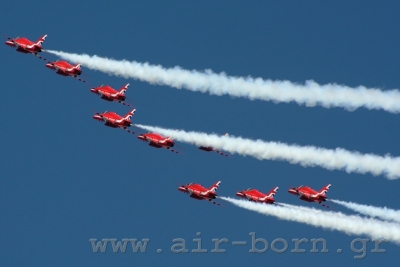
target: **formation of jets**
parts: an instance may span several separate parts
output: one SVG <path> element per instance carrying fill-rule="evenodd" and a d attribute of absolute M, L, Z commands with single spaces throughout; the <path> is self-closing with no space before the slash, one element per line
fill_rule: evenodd
<path fill-rule="evenodd" d="M 47 61 L 46 67 L 56 71 L 57 74 L 64 76 L 71 76 L 83 82 L 87 82 L 78 77 L 82 74 L 81 64 L 74 65 L 64 60 L 58 60 L 51 62 L 37 54 L 44 51 L 42 45 L 48 35 L 44 35 L 35 42 L 33 42 L 24 37 L 11 38 L 7 37 L 5 44 L 16 49 L 17 52 L 28 54 L 32 54 Z M 209 188 L 207 188 L 197 183 L 191 183 L 179 186 L 179 190 L 190 195 L 190 197 L 199 200 L 206 200 L 217 205 L 221 205 L 214 200 L 218 197 L 216 191 L 222 181 L 218 181 Z M 131 118 L 134 116 L 136 109 L 132 109 L 124 117 L 114 112 L 110 112 L 96 113 L 93 118 L 104 123 L 105 126 L 123 129 L 131 133 L 136 134 L 128 128 L 133 125 Z M 288 192 L 295 195 L 300 196 L 300 199 L 308 202 L 316 202 L 328 207 L 322 203 L 328 199 L 326 195 L 331 185 L 329 184 L 319 191 L 317 191 L 307 186 L 301 186 L 289 189 Z M 117 102 L 129 106 L 125 101 L 127 97 L 124 93 L 128 90 L 129 83 L 117 90 L 108 85 L 102 85 L 91 89 L 90 91 L 98 95 L 104 100 L 112 102 Z M 139 134 L 138 139 L 148 143 L 150 147 L 163 148 L 175 153 L 180 153 L 174 149 L 175 143 L 173 139 L 154 132 L 150 132 L 145 134 Z M 268 204 L 274 204 L 278 187 L 274 187 L 269 193 L 265 194 L 258 190 L 250 188 L 237 192 L 236 196 L 247 199 L 250 201 Z M 199 149 L 208 152 L 215 152 L 225 157 L 230 155 L 211 147 L 200 146 Z M 222 136 L 227 136 L 227 133 Z"/>
<path fill-rule="evenodd" d="M 95 119 L 103 122 L 106 126 L 114 128 L 121 128 L 131 133 L 136 134 L 128 128 L 133 125 L 131 119 L 137 109 L 133 109 L 124 116 L 119 115 L 114 112 L 109 112 L 97 113 L 92 117 Z M 8 37 L 5 44 L 16 49 L 16 51 L 37 56 L 40 52 L 45 51 L 42 46 L 47 36 L 46 34 L 37 41 L 33 42 L 24 37 L 18 37 L 13 39 Z M 125 102 L 127 98 L 125 94 L 129 87 L 129 83 L 118 90 L 109 85 L 102 85 L 90 89 L 91 92 L 100 96 L 104 100 L 111 102 L 117 102 L 127 106 L 132 106 Z M 48 62 L 45 67 L 54 70 L 58 75 L 72 77 L 86 83 L 87 82 L 79 77 L 82 73 L 81 64 L 74 65 L 65 60 L 58 60 L 51 62 L 45 59 Z M 138 139 L 149 143 L 150 146 L 157 148 L 164 148 L 172 152 L 181 154 L 180 152 L 172 148 L 175 144 L 174 140 L 157 133 L 147 133 L 138 135 Z M 204 147 L 202 146 L 198 149 L 208 152 L 215 152 L 224 156 L 228 156 L 230 155 L 212 147 Z"/>
<path fill-rule="evenodd" d="M 133 134 L 136 133 L 128 128 L 133 125 L 131 119 L 137 109 L 133 109 L 124 116 L 122 116 L 112 111 L 106 111 L 102 113 L 96 112 L 93 118 L 104 123 L 104 125 L 114 128 L 121 128 Z M 37 41 L 33 42 L 24 37 L 18 37 L 13 39 L 8 37 L 5 44 L 16 49 L 17 52 L 32 54 L 38 57 L 38 53 L 45 51 L 42 46 L 47 36 L 46 34 Z M 117 102 L 127 106 L 132 106 L 125 102 L 127 98 L 125 94 L 129 87 L 129 83 L 118 90 L 109 85 L 102 85 L 90 89 L 91 92 L 100 96 L 104 100 L 111 102 Z M 53 70 L 58 74 L 62 76 L 72 77 L 86 83 L 87 82 L 79 77 L 82 73 L 81 64 L 74 65 L 65 60 L 58 60 L 51 62 L 45 59 L 47 62 L 46 67 Z M 174 140 L 169 137 L 165 137 L 157 133 L 147 133 L 145 134 L 139 134 L 138 139 L 149 143 L 150 146 L 157 148 L 164 148 L 175 153 L 181 153 L 173 148 L 175 144 Z M 211 148 L 205 148 L 201 147 L 200 149 L 207 151 L 214 151 L 222 155 L 228 155 L 209 147 Z"/>
<path fill-rule="evenodd" d="M 180 185 L 177 189 L 190 195 L 190 197 L 199 200 L 206 200 L 218 205 L 221 205 L 214 200 L 218 197 L 216 192 L 221 182 L 220 180 L 213 185 L 209 188 L 207 188 L 197 183 L 190 183 L 186 185 Z M 326 194 L 329 189 L 331 185 L 329 184 L 319 191 L 316 191 L 310 187 L 306 186 L 300 186 L 296 188 L 291 188 L 287 191 L 292 194 L 299 195 L 301 200 L 309 202 L 316 202 L 324 206 L 329 207 L 321 202 L 326 202 L 327 198 Z M 269 193 L 265 194 L 257 189 L 250 188 L 237 192 L 236 196 L 247 199 L 252 202 L 255 202 L 269 204 L 275 204 L 275 196 L 279 188 L 280 187 L 274 187 Z"/>

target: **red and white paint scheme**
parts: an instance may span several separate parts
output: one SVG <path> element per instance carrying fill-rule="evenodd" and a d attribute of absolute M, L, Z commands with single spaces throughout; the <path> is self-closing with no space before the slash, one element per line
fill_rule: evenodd
<path fill-rule="evenodd" d="M 48 68 L 56 71 L 57 74 L 64 76 L 72 76 L 76 78 L 78 76 L 82 74 L 81 65 L 82 64 L 76 64 L 75 66 L 64 60 L 58 60 L 54 62 L 50 62 L 45 66 Z"/>
<path fill-rule="evenodd" d="M 45 40 L 47 36 L 48 35 L 45 35 L 35 42 L 30 41 L 30 40 L 24 37 L 18 37 L 13 39 L 8 37 L 7 38 L 8 40 L 4 43 L 9 46 L 16 48 L 16 51 L 23 53 L 31 53 L 35 54 L 35 55 L 43 50 L 42 45 Z"/>
<path fill-rule="evenodd" d="M 231 156 L 229 154 L 225 153 L 214 148 L 210 146 L 207 147 L 203 146 L 199 146 L 201 147 L 197 147 L 201 150 L 208 152 L 215 152 L 221 155 L 229 157 L 227 156 Z M 222 136 L 228 136 L 228 133 L 226 133 Z"/>
<path fill-rule="evenodd" d="M 215 204 L 220 205 L 220 204 L 214 201 L 217 196 L 216 192 L 221 182 L 220 180 L 213 185 L 209 188 L 205 188 L 205 187 L 199 184 L 195 183 L 190 183 L 186 185 L 183 185 L 179 186 L 178 190 L 179 190 L 190 195 L 190 197 L 199 200 L 207 200 Z"/>
<path fill-rule="evenodd" d="M 114 112 L 108 112 L 108 111 L 101 113 L 97 113 L 92 117 L 95 119 L 100 121 L 104 121 L 106 126 L 114 128 L 121 128 L 126 129 L 126 128 L 131 126 L 132 124 L 131 119 L 134 114 L 136 110 L 137 109 L 133 109 L 124 116 L 121 116 Z"/>
<path fill-rule="evenodd" d="M 166 137 L 160 134 L 156 133 L 149 133 L 145 134 L 140 134 L 137 138 L 143 141 L 148 142 L 150 146 L 157 148 L 165 148 L 172 151 L 172 152 L 179 153 L 178 151 L 171 149 L 175 144 L 174 140 L 169 137 Z"/>
<path fill-rule="evenodd" d="M 274 196 L 276 195 L 278 188 L 279 187 L 276 187 L 267 194 L 265 194 L 256 189 L 249 188 L 245 190 L 237 192 L 236 195 L 243 198 L 247 198 L 249 201 L 258 202 L 269 204 L 274 204 L 275 202 Z"/>
<path fill-rule="evenodd" d="M 96 94 L 101 96 L 101 98 L 107 101 L 116 101 L 125 105 L 129 105 L 123 102 L 126 98 L 125 93 L 127 91 L 128 87 L 130 85 L 129 83 L 124 86 L 118 91 L 108 85 L 102 85 L 98 87 L 92 88 L 91 91 L 92 92 Z"/>
<path fill-rule="evenodd" d="M 331 186 L 331 184 L 328 184 L 319 191 L 319 192 L 315 190 L 308 186 L 304 186 L 302 185 L 298 187 L 289 189 L 288 192 L 294 195 L 300 196 L 300 199 L 309 202 L 316 202 L 320 204 L 325 201 L 328 199 L 327 198 L 326 194 Z M 325 206 L 330 207 L 328 206 L 323 204 L 321 205 Z"/>

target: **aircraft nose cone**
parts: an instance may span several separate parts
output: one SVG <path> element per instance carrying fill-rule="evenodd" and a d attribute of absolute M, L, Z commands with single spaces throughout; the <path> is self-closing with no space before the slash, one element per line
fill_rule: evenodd
<path fill-rule="evenodd" d="M 186 191 L 185 187 L 181 186 L 177 189 L 184 192 L 186 192 Z"/>
<path fill-rule="evenodd" d="M 54 69 L 54 66 L 50 63 L 49 63 L 45 65 L 47 66 L 45 67 L 52 69 Z"/>
<path fill-rule="evenodd" d="M 93 116 L 94 119 L 99 120 L 101 121 L 102 119 L 103 118 L 99 115 L 97 114 Z"/>
<path fill-rule="evenodd" d="M 297 194 L 297 191 L 294 189 L 289 189 L 288 192 L 292 194 Z"/>
<path fill-rule="evenodd" d="M 91 90 L 91 92 L 96 93 L 97 91 L 97 90 L 93 88 L 89 90 Z"/>

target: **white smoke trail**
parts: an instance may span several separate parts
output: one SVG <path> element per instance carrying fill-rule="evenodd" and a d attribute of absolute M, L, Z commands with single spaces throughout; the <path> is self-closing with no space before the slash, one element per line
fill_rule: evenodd
<path fill-rule="evenodd" d="M 278 142 L 267 142 L 260 140 L 254 140 L 231 136 L 222 136 L 197 132 L 186 132 L 182 130 L 175 130 L 143 125 L 135 125 L 138 127 L 168 136 L 178 141 L 189 143 L 198 146 L 209 146 L 233 153 L 237 153 L 243 156 L 251 156 L 261 160 L 284 160 L 294 164 L 299 164 L 305 167 L 319 166 L 331 170 L 344 170 L 348 172 L 366 173 L 370 173 L 374 175 L 384 175 L 389 179 L 396 179 L 400 178 L 400 157 L 394 158 L 387 155 L 384 157 L 372 154 L 361 154 L 358 152 L 352 152 L 341 148 L 337 148 L 333 150 L 311 146 L 306 146 L 290 145 Z"/>
<path fill-rule="evenodd" d="M 302 223 L 317 227 L 344 232 L 349 235 L 367 235 L 374 239 L 384 238 L 400 244 L 400 227 L 398 224 L 376 220 L 371 218 L 363 218 L 358 216 L 352 215 L 351 216 L 336 212 L 318 211 L 304 207 L 300 210 L 296 207 L 294 208 L 278 206 L 279 205 L 268 205 L 241 200 L 237 200 L 229 197 L 218 197 L 239 207 L 260 213 L 266 215 L 274 216 L 280 219 Z"/>
<path fill-rule="evenodd" d="M 277 203 L 277 201 L 275 204 L 288 208 L 295 209 L 303 211 L 312 212 L 318 214 L 324 211 L 320 210 L 322 209 L 309 208 L 304 206 L 297 205 L 293 205 L 285 203 L 280 203 L 282 202 Z M 336 214 L 339 215 L 343 215 L 345 214 L 339 213 Z"/>
<path fill-rule="evenodd" d="M 324 212 L 324 211 L 320 209 L 316 209 L 311 207 L 311 208 L 304 206 L 297 205 L 293 205 L 285 203 L 277 203 L 275 204 L 280 205 L 289 208 L 294 209 L 299 211 L 300 210 L 306 212 L 314 212 L 312 213 L 319 214 Z M 337 212 L 333 214 L 336 214 L 334 215 L 340 217 L 344 217 L 348 216 L 348 215 L 338 212 Z"/>
<path fill-rule="evenodd" d="M 306 84 L 298 84 L 287 81 L 279 81 L 265 80 L 261 78 L 243 77 L 236 77 L 228 76 L 224 73 L 217 74 L 208 69 L 203 72 L 192 70 L 185 70 L 179 67 L 169 68 L 165 68 L 159 65 L 151 65 L 147 63 L 141 63 L 134 61 L 118 60 L 84 54 L 78 54 L 47 50 L 46 51 L 76 63 L 81 63 L 87 68 L 126 78 L 131 78 L 148 82 L 152 84 L 166 85 L 179 89 L 185 88 L 192 91 L 207 92 L 214 95 L 229 95 L 235 97 L 242 97 L 254 100 L 261 100 L 279 102 L 293 102 L 310 107 L 318 105 L 328 108 L 333 107 L 341 107 L 351 111 L 360 107 L 364 107 L 370 109 L 382 109 L 389 112 L 396 113 L 400 113 L 400 92 L 397 90 L 383 91 L 379 89 L 371 88 L 360 86 L 353 88 L 346 86 L 335 84 L 320 85 L 311 80 L 304 83 Z"/>
<path fill-rule="evenodd" d="M 384 208 L 380 207 L 365 205 L 360 204 L 351 202 L 347 202 L 343 201 L 330 199 L 332 202 L 345 206 L 345 207 L 365 215 L 368 215 L 372 217 L 378 217 L 384 220 L 392 221 L 400 223 L 400 212 L 399 210 L 395 210 L 384 207 Z"/>

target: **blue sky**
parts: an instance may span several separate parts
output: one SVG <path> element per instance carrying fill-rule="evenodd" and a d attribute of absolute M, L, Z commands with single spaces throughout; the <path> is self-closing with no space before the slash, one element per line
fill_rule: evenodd
<path fill-rule="evenodd" d="M 327 266 L 350 264 L 354 266 L 393 265 L 399 262 L 398 246 L 392 243 L 382 245 L 388 251 L 383 254 L 369 253 L 374 244 L 368 243 L 368 256 L 362 260 L 352 259 L 356 254 L 350 250 L 350 242 L 357 237 L 264 216 L 226 204 L 223 208 L 192 199 L 177 190 L 178 183 L 199 182 L 207 187 L 221 179 L 220 195 L 233 196 L 236 191 L 252 186 L 266 192 L 278 185 L 277 201 L 316 207 L 303 202 L 286 192 L 290 185 L 306 184 L 318 189 L 329 183 L 333 185 L 327 196 L 337 199 L 400 209 L 397 199 L 400 180 L 390 181 L 383 177 L 309 168 L 278 161 L 259 161 L 253 158 L 237 156 L 227 158 L 181 143 L 185 156 L 152 148 L 123 131 L 106 127 L 92 119 L 93 111 L 111 110 L 124 115 L 128 110 L 125 106 L 103 101 L 91 93 L 88 86 L 74 79 L 59 76 L 45 67 L 45 62 L 33 56 L 18 53 L 4 45 L 0 51 L 3 64 L 1 79 L 3 86 L 0 108 L 3 120 L 0 143 L 2 149 L 0 165 L 1 188 L 0 193 L 2 266 L 124 266 L 136 264 L 157 265 L 217 264 L 226 266 L 271 264 L 279 266 L 302 262 L 323 262 Z M 387 90 L 399 87 L 399 3 L 395 1 L 343 1 L 328 3 L 305 1 L 301 3 L 270 1 L 210 1 L 126 2 L 69 1 L 65 3 L 49 2 L 35 6 L 29 1 L 3 3 L 0 13 L 2 32 L 12 37 L 23 36 L 34 40 L 48 33 L 44 48 L 160 64 L 166 67 L 180 66 L 187 69 L 223 71 L 234 76 L 251 76 L 299 82 L 312 79 L 321 84 L 333 82 L 350 86 L 378 87 Z M 309 108 L 295 104 L 283 104 L 203 94 L 114 77 L 85 69 L 93 85 L 108 84 L 118 89 L 128 81 L 131 85 L 127 94 L 138 109 L 133 121 L 139 123 L 207 132 L 228 133 L 251 138 L 332 148 L 341 147 L 366 153 L 400 155 L 398 140 L 400 130 L 398 115 L 385 112 L 361 109 L 351 112 L 338 108 Z M 290 250 L 279 255 L 270 250 L 260 256 L 247 251 L 252 247 L 225 246 L 227 253 L 175 254 L 170 251 L 174 238 L 185 238 L 189 251 L 197 246 L 192 240 L 200 231 L 204 248 L 211 250 L 214 246 L 212 238 L 250 241 L 250 231 L 270 242 L 279 237 L 288 241 Z M 93 253 L 89 238 L 150 238 L 147 253 Z M 330 253 L 310 253 L 310 243 L 305 254 L 290 253 L 293 238 L 326 238 Z M 335 210 L 351 214 L 348 210 L 336 205 Z M 340 248 L 344 250 L 340 255 L 335 251 Z"/>

